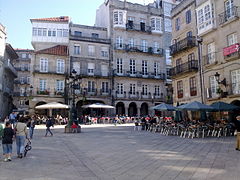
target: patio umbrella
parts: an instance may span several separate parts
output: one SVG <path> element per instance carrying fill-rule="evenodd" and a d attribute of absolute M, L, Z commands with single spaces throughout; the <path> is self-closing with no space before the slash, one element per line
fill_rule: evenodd
<path fill-rule="evenodd" d="M 206 105 L 196 101 L 194 101 L 192 102 L 187 104 L 181 105 L 175 108 L 179 110 L 183 110 L 198 111 L 209 111 L 213 110 L 213 107 L 212 107 L 208 105 Z"/>
<path fill-rule="evenodd" d="M 52 103 L 49 103 L 41 105 L 35 107 L 35 109 L 68 109 L 71 107 L 68 105 L 55 102 L 50 102 Z"/>
<path fill-rule="evenodd" d="M 82 108 L 93 108 L 98 109 L 96 108 L 103 109 L 113 109 L 116 107 L 108 105 L 100 103 L 93 103 L 95 104 L 83 105 Z"/>
<path fill-rule="evenodd" d="M 220 102 L 216 102 L 211 105 L 210 106 L 214 108 L 215 111 L 231 111 L 239 109 L 239 107 L 234 105 L 219 101 Z"/>
<path fill-rule="evenodd" d="M 163 103 L 158 105 L 157 105 L 153 107 L 150 108 L 152 109 L 162 111 L 175 111 L 175 107 L 169 104 Z"/>

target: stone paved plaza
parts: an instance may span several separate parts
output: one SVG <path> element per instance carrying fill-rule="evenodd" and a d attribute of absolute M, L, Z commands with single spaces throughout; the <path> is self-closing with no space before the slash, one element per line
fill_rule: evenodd
<path fill-rule="evenodd" d="M 54 137 L 44 137 L 45 129 L 37 129 L 33 140 L 32 141 L 33 148 L 25 159 L 16 159 L 16 147 L 14 145 L 14 154 L 12 162 L 0 162 L 0 180 L 95 180 L 99 179 L 106 180 L 140 180 L 144 179 L 149 180 L 169 180 L 173 179 L 180 180 L 195 179 L 236 180 L 240 180 L 240 152 L 235 150 L 235 137 L 219 138 L 193 139 L 184 139 L 179 137 L 169 136 L 164 136 L 157 133 L 153 133 L 142 131 L 133 131 L 133 127 L 129 126 L 120 126 L 94 127 L 92 124 L 91 128 L 83 125 L 82 134 L 64 134 L 63 129 L 54 127 Z"/>

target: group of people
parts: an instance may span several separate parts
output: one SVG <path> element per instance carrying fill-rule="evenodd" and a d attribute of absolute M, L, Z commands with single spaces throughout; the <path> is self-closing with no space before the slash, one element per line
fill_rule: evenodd
<path fill-rule="evenodd" d="M 23 158 L 23 154 L 25 147 L 25 142 L 26 138 L 33 139 L 33 136 L 36 123 L 36 116 L 28 116 L 20 115 L 14 112 L 13 112 L 8 116 L 10 117 L 5 118 L 4 124 L 4 128 L 0 122 L 0 139 L 2 140 L 2 144 L 4 159 L 5 162 L 13 160 L 11 159 L 12 153 L 12 145 L 14 140 L 16 141 L 16 145 L 17 155 L 18 158 Z M 45 138 L 49 133 L 52 137 L 54 135 L 53 134 L 50 128 L 50 127 L 54 126 L 54 122 L 52 117 L 48 117 L 46 121 L 46 129 Z"/>

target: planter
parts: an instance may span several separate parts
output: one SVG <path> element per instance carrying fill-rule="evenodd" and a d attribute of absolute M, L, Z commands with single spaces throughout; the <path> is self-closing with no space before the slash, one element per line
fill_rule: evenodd
<path fill-rule="evenodd" d="M 65 126 L 65 129 L 64 133 L 81 133 L 81 126 L 78 126 L 77 130 L 78 131 L 74 132 L 75 129 L 67 126 Z"/>

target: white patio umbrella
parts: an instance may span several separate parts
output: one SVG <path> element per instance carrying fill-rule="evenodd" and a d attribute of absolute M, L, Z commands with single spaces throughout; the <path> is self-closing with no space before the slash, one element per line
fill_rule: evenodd
<path fill-rule="evenodd" d="M 93 108 L 98 109 L 96 108 L 103 109 L 113 109 L 116 107 L 108 105 L 100 103 L 93 103 L 95 104 L 83 105 L 82 108 Z"/>
<path fill-rule="evenodd" d="M 55 102 L 50 102 L 52 103 L 49 103 L 41 105 L 35 107 L 35 109 L 68 109 L 71 107 L 68 105 Z"/>

